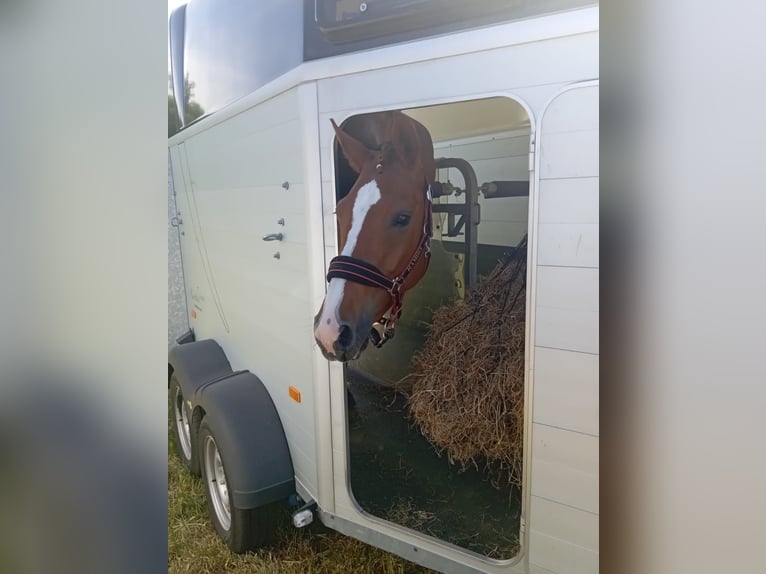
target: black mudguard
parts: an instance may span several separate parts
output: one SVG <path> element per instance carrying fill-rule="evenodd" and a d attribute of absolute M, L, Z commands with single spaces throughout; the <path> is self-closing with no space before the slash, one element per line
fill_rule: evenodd
<path fill-rule="evenodd" d="M 188 399 L 192 397 L 200 386 L 210 381 L 232 374 L 232 369 L 230 363 L 223 350 L 217 342 L 210 339 L 174 346 L 170 351 L 168 361 L 172 371 L 176 375 L 182 390 L 184 397 Z"/>
<path fill-rule="evenodd" d="M 179 382 L 185 399 L 191 401 L 192 412 L 204 412 L 224 462 L 235 506 L 241 509 L 255 508 L 284 499 L 295 492 L 294 473 L 288 446 L 279 415 L 265 386 L 255 375 L 247 371 L 233 371 L 223 349 L 213 340 L 209 339 L 176 346 L 169 353 L 169 365 Z M 195 428 L 192 435 L 196 439 L 197 434 Z M 192 448 L 202 448 L 195 443 Z M 201 422 L 195 417 L 197 425 Z"/>
<path fill-rule="evenodd" d="M 233 490 L 233 500 L 235 507 L 243 509 L 254 508 L 285 499 L 295 492 L 294 472 L 284 431 L 276 409 L 266 388 L 256 376 L 249 372 L 239 372 L 211 384 L 201 386 L 193 402 L 203 408 L 224 462 L 228 480 Z"/>

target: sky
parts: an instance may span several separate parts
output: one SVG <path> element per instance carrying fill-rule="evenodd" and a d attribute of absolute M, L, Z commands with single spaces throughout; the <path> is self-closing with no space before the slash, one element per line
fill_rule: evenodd
<path fill-rule="evenodd" d="M 183 4 L 187 3 L 188 0 L 168 0 L 168 16 L 169 18 L 171 12 L 177 7 Z"/>
<path fill-rule="evenodd" d="M 168 19 L 172 11 L 177 7 L 188 2 L 188 0 L 168 0 Z M 170 55 L 168 51 L 168 70 L 170 73 Z"/>

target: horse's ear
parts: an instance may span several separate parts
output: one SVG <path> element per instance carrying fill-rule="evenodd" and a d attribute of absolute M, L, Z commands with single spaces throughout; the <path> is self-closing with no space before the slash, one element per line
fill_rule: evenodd
<path fill-rule="evenodd" d="M 351 136 L 339 127 L 333 119 L 330 119 L 336 134 L 336 137 L 351 167 L 355 172 L 360 173 L 364 165 L 373 153 L 361 142 Z"/>

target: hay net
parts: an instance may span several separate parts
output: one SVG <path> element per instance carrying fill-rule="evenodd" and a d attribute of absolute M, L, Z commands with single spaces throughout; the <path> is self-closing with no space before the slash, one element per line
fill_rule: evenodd
<path fill-rule="evenodd" d="M 422 433 L 440 454 L 446 453 L 450 463 L 477 467 L 484 466 L 497 486 L 506 481 L 520 487 L 522 481 L 526 288 L 526 265 L 527 239 L 526 234 L 518 246 L 470 291 L 464 299 L 435 310 L 431 327 L 422 349 L 415 354 L 407 392 L 410 414 Z"/>

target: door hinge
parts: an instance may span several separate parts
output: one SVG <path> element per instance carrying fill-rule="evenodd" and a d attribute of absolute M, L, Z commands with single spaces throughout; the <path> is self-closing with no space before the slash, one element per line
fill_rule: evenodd
<path fill-rule="evenodd" d="M 528 169 L 530 172 L 534 171 L 535 163 L 535 159 L 536 147 L 534 139 L 530 139 L 529 152 L 529 160 Z"/>

